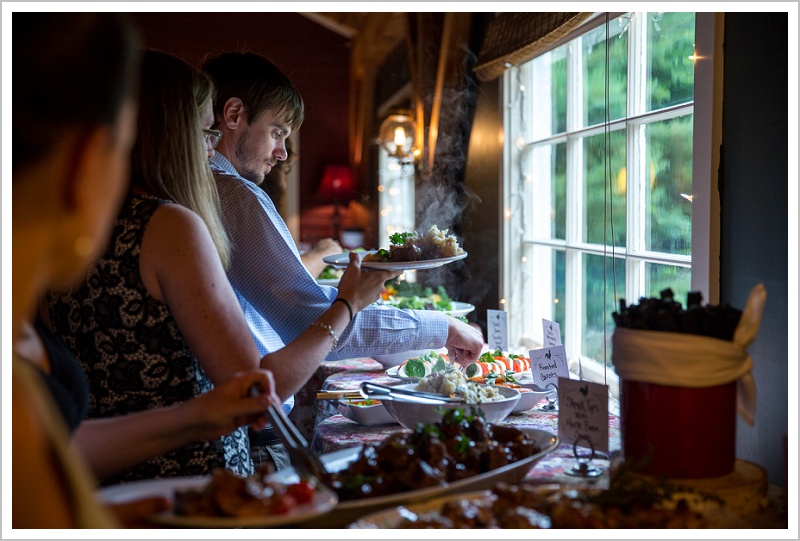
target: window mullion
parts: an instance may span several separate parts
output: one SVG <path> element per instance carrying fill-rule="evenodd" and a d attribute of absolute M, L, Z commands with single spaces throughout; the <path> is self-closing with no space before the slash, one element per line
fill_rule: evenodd
<path fill-rule="evenodd" d="M 566 211 L 566 240 L 568 246 L 580 243 L 582 239 L 583 216 L 583 136 L 567 138 L 566 193 L 567 202 Z M 563 341 L 567 352 L 579 352 L 581 348 L 582 334 L 582 256 L 579 251 L 567 248 L 565 259 L 565 330 Z M 582 127 L 583 111 L 583 95 L 582 44 L 579 38 L 569 44 L 567 59 L 567 132 L 574 132 Z"/>
<path fill-rule="evenodd" d="M 626 245 L 628 254 L 646 250 L 646 223 L 648 178 L 646 164 L 646 124 L 629 120 L 626 131 L 627 156 L 626 160 L 627 176 L 627 232 Z M 632 119 L 644 113 L 647 109 L 645 101 L 647 93 L 646 82 L 647 67 L 646 63 L 647 23 L 647 13 L 636 12 L 632 15 L 629 27 L 628 70 L 628 97 L 627 118 Z M 626 259 L 626 299 L 636 299 L 644 295 L 646 283 L 645 266 L 642 261 Z"/>

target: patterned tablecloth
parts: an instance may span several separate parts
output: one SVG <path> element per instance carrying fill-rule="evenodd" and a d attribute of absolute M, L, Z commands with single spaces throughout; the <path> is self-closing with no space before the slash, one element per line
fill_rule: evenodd
<path fill-rule="evenodd" d="M 336 361 L 326 361 L 320 364 L 315 373 L 306 384 L 295 396 L 295 404 L 290 414 L 289 418 L 309 441 L 312 439 L 321 409 L 326 403 L 316 401 L 316 393 L 323 388 L 324 382 L 330 377 L 339 373 L 345 373 L 357 378 L 359 374 L 366 372 L 372 374 L 378 370 L 382 370 L 382 365 L 371 358 L 362 358 L 360 359 L 348 359 Z M 327 415 L 321 416 L 324 418 L 336 412 L 335 409 Z"/>

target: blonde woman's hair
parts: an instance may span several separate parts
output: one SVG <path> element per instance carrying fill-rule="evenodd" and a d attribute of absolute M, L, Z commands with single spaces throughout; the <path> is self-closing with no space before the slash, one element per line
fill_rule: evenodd
<path fill-rule="evenodd" d="M 149 50 L 143 55 L 137 139 L 132 154 L 132 185 L 156 196 L 170 199 L 190 209 L 200 216 L 207 226 L 226 270 L 230 262 L 230 241 L 222 221 L 218 191 L 208 163 L 207 152 L 203 137 L 201 113 L 214 98 L 214 86 L 209 77 L 179 58 L 157 51 Z"/>

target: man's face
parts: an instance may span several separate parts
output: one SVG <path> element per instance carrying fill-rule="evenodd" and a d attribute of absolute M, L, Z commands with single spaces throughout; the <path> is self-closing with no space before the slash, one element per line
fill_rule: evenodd
<path fill-rule="evenodd" d="M 259 185 L 264 181 L 265 175 L 271 171 L 278 161 L 284 161 L 287 157 L 285 142 L 292 130 L 283 116 L 278 116 L 274 112 L 266 111 L 254 122 L 249 124 L 245 121 L 243 131 L 236 142 L 232 164 L 241 176 Z"/>

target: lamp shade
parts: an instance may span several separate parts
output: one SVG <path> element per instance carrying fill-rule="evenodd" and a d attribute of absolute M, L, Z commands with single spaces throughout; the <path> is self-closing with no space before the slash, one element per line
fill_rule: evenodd
<path fill-rule="evenodd" d="M 403 163 L 410 163 L 414 161 L 415 139 L 416 131 L 414 122 L 410 112 L 406 111 L 398 111 L 389 115 L 381 124 L 379 130 L 379 141 L 381 145 L 388 153 L 392 157 Z"/>
<path fill-rule="evenodd" d="M 351 167 L 342 165 L 328 165 L 325 169 L 317 194 L 319 198 L 332 201 L 341 202 L 347 201 L 351 199 L 355 196 L 355 181 L 353 172 Z"/>

